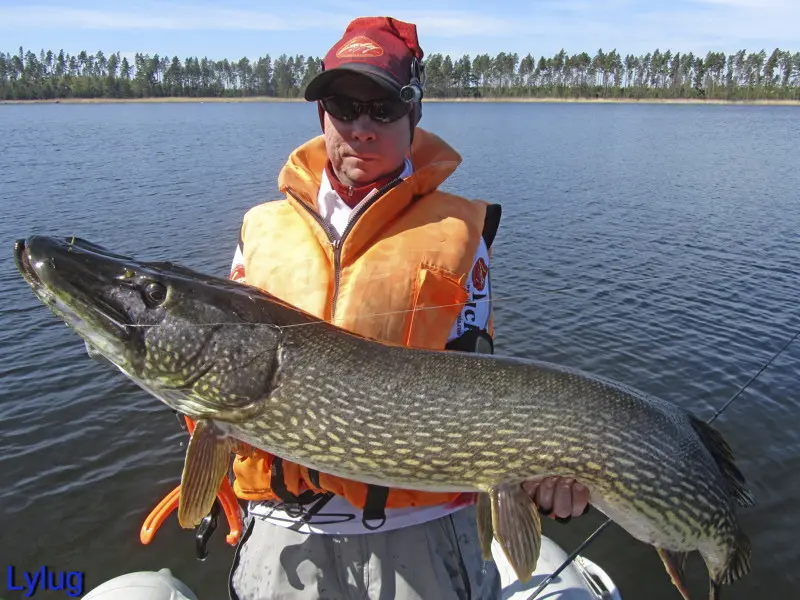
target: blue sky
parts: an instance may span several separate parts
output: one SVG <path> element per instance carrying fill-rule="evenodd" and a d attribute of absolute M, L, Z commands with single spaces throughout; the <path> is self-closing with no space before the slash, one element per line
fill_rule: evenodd
<path fill-rule="evenodd" d="M 479 0 L 435 0 L 399 2 L 348 0 L 307 0 L 303 2 L 239 0 L 227 2 L 203 0 L 133 0 L 126 2 L 76 0 L 69 2 L 30 0 L 0 0 L 0 50 L 15 53 L 20 45 L 37 53 L 42 48 L 76 53 L 80 50 L 153 54 L 235 59 L 285 53 L 322 56 L 338 38 L 351 17 L 382 14 L 416 23 L 425 53 L 467 54 L 509 52 L 551 56 L 563 48 L 569 53 L 615 49 L 622 54 L 643 54 L 657 48 L 704 54 L 710 50 L 727 52 L 781 48 L 800 52 L 800 0 L 516 0 L 507 2 Z"/>

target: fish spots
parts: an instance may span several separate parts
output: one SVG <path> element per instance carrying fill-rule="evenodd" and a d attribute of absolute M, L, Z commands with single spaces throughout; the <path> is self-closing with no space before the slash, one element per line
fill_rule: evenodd
<path fill-rule="evenodd" d="M 450 466 L 444 467 L 441 469 L 443 472 L 450 473 L 460 473 L 463 471 L 463 467 L 459 465 L 452 465 Z"/>
<path fill-rule="evenodd" d="M 340 424 L 340 425 L 347 426 L 349 425 L 348 422 L 337 415 L 334 414 L 330 416 L 332 420 Z"/>
<path fill-rule="evenodd" d="M 416 459 L 412 459 L 410 458 L 402 461 L 404 465 L 405 464 L 411 466 L 420 466 L 420 461 Z"/>
<path fill-rule="evenodd" d="M 486 457 L 497 457 L 499 453 L 491 451 L 485 451 L 480 451 L 480 455 Z"/>
<path fill-rule="evenodd" d="M 354 460 L 358 463 L 366 465 L 374 469 L 378 469 L 379 465 L 374 460 L 367 457 L 360 456 L 356 456 Z"/>
<path fill-rule="evenodd" d="M 391 474 L 405 476 L 413 474 L 413 473 L 414 472 L 409 469 L 402 467 L 397 466 L 399 467 L 395 467 L 391 470 Z"/>
<path fill-rule="evenodd" d="M 270 411 L 272 415 L 278 418 L 283 418 L 283 412 L 277 409 L 274 408 L 270 410 Z"/>
<path fill-rule="evenodd" d="M 302 432 L 308 439 L 312 440 L 316 440 L 317 438 L 316 434 L 311 429 L 307 428 L 302 428 Z"/>
<path fill-rule="evenodd" d="M 429 452 L 438 453 L 442 452 L 443 448 L 439 446 L 430 446 L 425 448 L 425 451 Z"/>
<path fill-rule="evenodd" d="M 327 431 L 326 434 L 329 438 L 335 442 L 339 443 L 341 442 L 341 438 L 337 435 L 331 431 Z"/>
<path fill-rule="evenodd" d="M 600 464 L 593 462 L 589 461 L 585 463 L 586 468 L 587 468 L 594 471 L 598 471 L 602 470 L 602 466 Z"/>
<path fill-rule="evenodd" d="M 496 461 L 478 460 L 479 461 L 475 461 L 474 465 L 479 468 L 485 468 L 494 466 L 498 465 Z"/>
<path fill-rule="evenodd" d="M 346 450 L 343 448 L 336 446 L 329 446 L 328 450 L 333 453 L 338 454 L 346 454 Z"/>
<path fill-rule="evenodd" d="M 311 408 L 307 408 L 306 411 L 307 416 L 313 420 L 318 420 L 318 418 L 316 414 Z"/>

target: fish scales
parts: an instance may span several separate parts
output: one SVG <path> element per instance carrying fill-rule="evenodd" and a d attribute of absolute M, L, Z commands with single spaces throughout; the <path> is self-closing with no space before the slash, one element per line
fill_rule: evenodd
<path fill-rule="evenodd" d="M 621 384 L 567 367 L 514 358 L 406 348 L 364 339 L 316 319 L 260 290 L 218 278 L 209 277 L 170 263 L 146 263 L 117 255 L 84 240 L 35 237 L 15 244 L 15 264 L 36 295 L 83 338 L 89 350 L 106 358 L 155 397 L 198 422 L 187 449 L 178 517 L 188 527 L 204 516 L 215 498 L 214 478 L 225 474 L 232 450 L 245 443 L 315 469 L 363 482 L 417 490 L 478 492 L 478 528 L 484 550 L 492 536 L 497 539 L 520 578 L 529 577 L 537 559 L 541 532 L 538 516 L 519 486 L 523 480 L 550 475 L 573 477 L 588 486 L 593 504 L 636 538 L 656 547 L 681 595 L 688 599 L 680 568 L 683 553 L 700 551 L 710 572 L 711 598 L 719 598 L 719 585 L 733 582 L 750 570 L 750 542 L 740 528 L 735 508 L 753 503 L 728 445 L 718 432 L 677 406 Z M 202 453 L 208 473 L 192 461 Z"/>

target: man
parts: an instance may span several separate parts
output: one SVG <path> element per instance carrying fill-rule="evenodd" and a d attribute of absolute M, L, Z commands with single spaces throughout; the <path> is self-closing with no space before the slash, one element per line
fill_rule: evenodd
<path fill-rule="evenodd" d="M 284 199 L 256 206 L 245 215 L 230 277 L 264 289 L 310 313 L 365 336 L 411 346 L 460 351 L 493 352 L 489 253 L 499 223 L 500 207 L 447 194 L 438 188 L 459 165 L 461 157 L 440 138 L 418 127 L 422 109 L 423 57 L 414 26 L 388 17 L 356 18 L 323 59 L 324 71 L 308 85 L 304 98 L 318 103 L 322 134 L 294 150 L 278 178 Z M 495 566 L 482 560 L 475 519 L 474 495 L 428 493 L 382 488 L 318 473 L 259 451 L 234 460 L 234 490 L 240 499 L 249 501 L 248 522 L 236 554 L 230 580 L 231 597 L 238 600 L 371 598 L 500 599 L 500 581 Z M 573 481 L 552 478 L 524 484 L 543 512 L 565 518 L 583 513 L 588 503 L 588 490 Z"/>

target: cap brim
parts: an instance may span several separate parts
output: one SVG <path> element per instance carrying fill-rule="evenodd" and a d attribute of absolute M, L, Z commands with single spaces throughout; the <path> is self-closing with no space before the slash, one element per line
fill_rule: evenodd
<path fill-rule="evenodd" d="M 324 71 L 315 77 L 307 86 L 303 95 L 307 101 L 314 101 L 319 100 L 324 97 L 331 83 L 336 79 L 347 74 L 356 74 L 368 77 L 380 85 L 388 91 L 399 94 L 402 86 L 385 71 L 373 65 L 362 63 L 347 63 L 335 68 Z"/>

